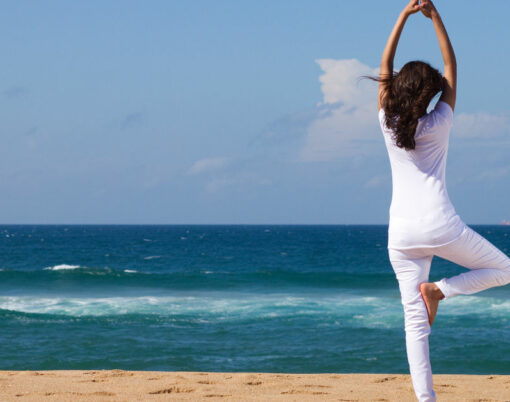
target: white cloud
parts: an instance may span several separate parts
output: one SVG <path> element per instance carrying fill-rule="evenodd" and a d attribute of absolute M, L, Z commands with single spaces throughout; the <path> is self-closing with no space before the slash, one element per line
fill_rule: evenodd
<path fill-rule="evenodd" d="M 315 60 L 324 72 L 319 78 L 323 95 L 323 101 L 318 104 L 331 104 L 341 102 L 348 106 L 362 106 L 368 103 L 375 103 L 374 99 L 376 92 L 376 85 L 370 81 L 359 81 L 360 76 L 365 75 L 373 75 L 377 76 L 379 73 L 379 68 L 372 68 L 355 59 L 345 59 L 341 60 L 327 59 L 319 59 Z"/>
<path fill-rule="evenodd" d="M 371 68 L 355 59 L 342 60 L 324 59 L 315 60 L 324 72 L 319 78 L 323 95 L 323 101 L 318 103 L 319 110 L 315 119 L 311 121 L 308 127 L 304 146 L 301 150 L 299 157 L 302 161 L 328 161 L 340 157 L 366 155 L 372 153 L 377 145 L 378 135 L 381 135 L 377 117 L 377 83 L 367 80 L 360 80 L 361 75 L 378 75 L 378 69 Z"/>
<path fill-rule="evenodd" d="M 211 173 L 205 176 L 204 185 L 204 190 L 209 193 L 218 193 L 225 190 L 243 190 L 257 186 L 270 184 L 270 181 L 257 172 L 250 169 L 250 163 L 249 159 L 242 160 L 225 157 L 210 157 L 196 161 L 186 173 L 190 175 L 197 175 L 207 173 Z"/>
<path fill-rule="evenodd" d="M 222 168 L 229 164 L 229 158 L 223 157 L 211 157 L 207 158 L 201 159 L 197 161 L 192 165 L 188 171 L 188 174 L 198 174 Z"/>
<path fill-rule="evenodd" d="M 304 180 L 319 176 L 323 181 L 335 174 L 335 183 L 348 183 L 356 181 L 357 185 L 369 191 L 391 188 L 391 173 L 377 114 L 377 83 L 369 80 L 359 80 L 362 75 L 377 75 L 379 71 L 354 59 L 344 60 L 320 59 L 316 61 L 322 70 L 319 78 L 321 85 L 322 99 L 315 107 L 284 116 L 270 124 L 249 145 L 247 154 L 233 157 L 217 156 L 198 160 L 188 169 L 188 174 L 197 175 L 207 193 L 244 192 L 261 185 L 269 185 L 302 175 Z M 457 138 L 454 157 L 454 170 L 451 178 L 454 183 L 460 182 L 458 176 L 465 176 L 473 180 L 474 175 L 479 174 L 481 178 L 490 176 L 494 179 L 505 180 L 509 172 L 505 167 L 494 170 L 510 145 L 509 136 L 500 137 L 509 132 L 510 122 L 508 116 L 485 113 L 456 113 L 453 136 Z M 469 139 L 491 136 L 491 141 L 484 142 L 488 150 L 495 150 L 493 160 L 486 160 L 487 172 L 469 171 L 466 167 L 473 164 L 473 157 L 479 153 L 479 145 Z M 326 162 L 312 166 L 298 162 Z M 358 183 L 361 177 L 366 178 Z"/>
<path fill-rule="evenodd" d="M 355 59 L 316 59 L 323 72 L 320 78 L 323 100 L 317 104 L 316 113 L 307 123 L 304 143 L 299 152 L 298 159 L 305 162 L 324 161 L 330 161 L 347 157 L 368 157 L 382 151 L 383 141 L 377 117 L 377 83 L 369 80 L 360 80 L 361 76 L 367 75 L 378 76 L 378 68 L 373 68 Z M 494 114 L 481 112 L 472 114 L 460 113 L 455 115 L 455 123 L 452 129 L 452 135 L 461 139 L 508 138 L 510 131 L 510 114 Z M 504 142 L 500 145 L 509 145 Z"/>
<path fill-rule="evenodd" d="M 471 178 L 471 181 L 477 182 L 494 181 L 498 181 L 505 178 L 510 175 L 510 166 L 504 166 L 502 167 L 496 167 L 491 169 L 485 170 L 476 175 Z"/>
<path fill-rule="evenodd" d="M 213 193 L 217 192 L 225 188 L 230 187 L 239 187 L 247 185 L 251 187 L 255 185 L 266 185 L 272 183 L 268 180 L 256 174 L 248 172 L 241 172 L 241 173 L 214 178 L 207 183 L 206 187 L 206 191 Z"/>
<path fill-rule="evenodd" d="M 452 129 L 452 134 L 460 138 L 492 138 L 502 136 L 506 134 L 510 134 L 510 117 L 505 114 L 492 114 L 484 112 L 472 114 L 463 113 L 457 114 L 455 118 L 455 123 Z"/>
<path fill-rule="evenodd" d="M 364 185 L 365 188 L 376 188 L 385 186 L 389 184 L 391 185 L 391 176 L 388 172 L 388 174 L 382 174 L 374 176 L 367 181 Z"/>

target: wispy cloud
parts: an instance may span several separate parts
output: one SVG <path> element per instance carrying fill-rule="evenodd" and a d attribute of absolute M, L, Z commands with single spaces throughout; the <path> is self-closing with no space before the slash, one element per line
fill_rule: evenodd
<path fill-rule="evenodd" d="M 457 114 L 452 129 L 452 134 L 461 138 L 491 138 L 504 136 L 510 134 L 510 116 L 507 114 L 493 114 L 485 112 L 478 113 L 472 114 L 463 113 Z"/>
<path fill-rule="evenodd" d="M 507 166 L 497 167 L 490 169 L 484 170 L 477 174 L 473 176 L 471 180 L 475 182 L 480 182 L 489 180 L 492 181 L 497 181 L 505 178 L 510 177 L 510 167 L 508 164 Z"/>
<path fill-rule="evenodd" d="M 230 174 L 219 177 L 216 177 L 210 180 L 207 184 L 205 188 L 207 192 L 214 193 L 221 191 L 228 187 L 235 187 L 239 188 L 245 186 L 250 186 L 250 188 L 255 185 L 260 186 L 267 185 L 271 183 L 271 181 L 255 173 L 251 172 L 241 172 L 239 173 Z"/>
<path fill-rule="evenodd" d="M 375 188 L 384 186 L 389 185 L 391 185 L 391 176 L 388 172 L 388 174 L 384 174 L 376 175 L 369 179 L 364 185 L 365 188 Z"/>
<path fill-rule="evenodd" d="M 193 164 L 189 169 L 187 173 L 190 174 L 199 174 L 219 169 L 225 167 L 230 163 L 230 159 L 226 157 L 210 157 L 208 158 L 200 159 L 193 163 Z"/>
<path fill-rule="evenodd" d="M 265 174 L 260 168 L 259 161 L 246 155 L 235 158 L 224 157 L 224 156 L 211 157 L 198 160 L 187 170 L 186 174 L 197 176 L 197 180 L 202 181 L 204 187 L 203 188 L 206 193 L 221 193 L 225 191 L 239 191 L 252 190 L 258 186 L 263 186 L 271 184 L 271 180 L 267 179 Z"/>

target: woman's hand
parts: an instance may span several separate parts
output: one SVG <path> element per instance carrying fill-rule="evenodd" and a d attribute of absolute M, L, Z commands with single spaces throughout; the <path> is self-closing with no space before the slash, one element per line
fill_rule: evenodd
<path fill-rule="evenodd" d="M 405 8 L 404 7 L 403 13 L 407 16 L 414 14 L 421 10 L 421 5 L 419 4 L 419 0 L 411 0 Z"/>
<path fill-rule="evenodd" d="M 421 4 L 419 6 L 420 9 L 426 18 L 432 18 L 433 14 L 437 14 L 437 11 L 434 5 L 431 0 L 422 0 Z"/>

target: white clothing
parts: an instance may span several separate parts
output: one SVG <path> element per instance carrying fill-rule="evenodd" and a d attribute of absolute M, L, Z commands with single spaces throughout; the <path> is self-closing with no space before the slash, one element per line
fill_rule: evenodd
<path fill-rule="evenodd" d="M 384 109 L 379 110 L 379 118 L 389 156 L 392 171 L 393 193 L 390 209 L 390 220 L 388 232 L 388 251 L 391 264 L 398 280 L 404 312 L 407 356 L 414 390 L 419 402 L 429 402 L 437 400 L 433 387 L 428 338 L 431 330 L 426 306 L 419 288 L 421 283 L 428 282 L 431 263 L 435 254 L 472 270 L 450 278 L 444 278 L 435 283 L 447 298 L 460 294 L 472 294 L 493 287 L 510 283 L 510 258 L 484 238 L 467 226 L 456 213 L 447 193 L 445 178 L 445 171 L 450 129 L 453 121 L 453 111 L 447 103 L 439 101 L 433 110 L 419 119 L 415 136 L 416 148 L 408 151 L 396 146 L 392 131 L 386 127 Z"/>
<path fill-rule="evenodd" d="M 510 281 L 510 258 L 491 243 L 476 232 L 466 226 L 460 237 L 450 243 L 441 246 L 410 249 L 388 249 L 389 258 L 398 281 L 404 311 L 407 355 L 414 390 L 419 402 L 432 402 L 437 400 L 433 387 L 432 373 L 429 355 L 429 346 L 428 337 L 431 331 L 426 306 L 418 286 L 424 282 L 428 282 L 431 263 L 434 255 L 447 259 L 471 270 L 449 278 L 444 278 L 434 283 L 441 289 L 446 299 L 459 294 L 472 294 L 493 287 L 507 285 Z"/>
<path fill-rule="evenodd" d="M 388 248 L 395 248 L 436 247 L 452 241 L 459 237 L 465 228 L 465 224 L 457 214 L 448 196 L 445 178 L 445 172 L 450 130 L 453 123 L 453 110 L 446 102 L 438 101 L 434 109 L 419 119 L 414 137 L 416 144 L 415 149 L 409 151 L 396 145 L 392 130 L 385 125 L 385 113 L 382 107 L 379 112 L 379 119 L 390 161 L 392 173 L 392 199 L 389 213 Z"/>

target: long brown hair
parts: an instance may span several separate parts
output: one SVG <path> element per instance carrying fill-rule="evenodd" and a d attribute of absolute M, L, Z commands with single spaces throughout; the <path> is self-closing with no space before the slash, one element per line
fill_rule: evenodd
<path fill-rule="evenodd" d="M 409 150 L 415 149 L 415 134 L 419 118 L 426 114 L 427 108 L 432 99 L 441 91 L 443 91 L 445 84 L 444 78 L 440 72 L 424 61 L 410 61 L 402 67 L 400 71 L 387 77 L 377 77 L 363 76 L 383 84 L 384 90 L 382 94 L 381 103 L 385 113 L 385 125 L 394 132 L 394 139 L 397 146 Z"/>

